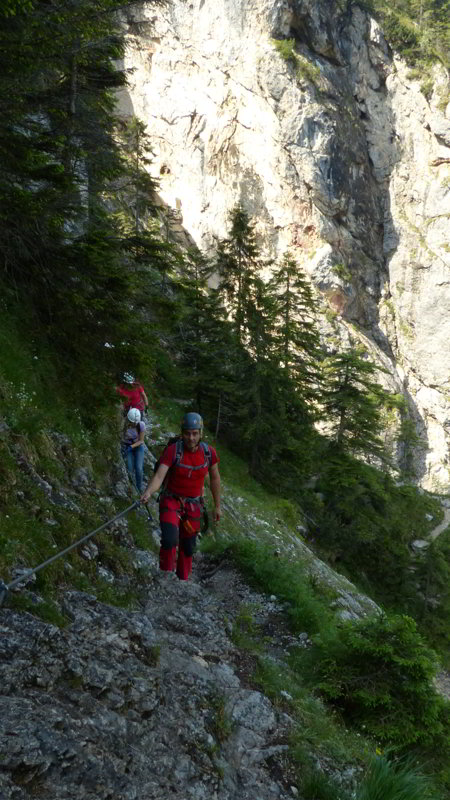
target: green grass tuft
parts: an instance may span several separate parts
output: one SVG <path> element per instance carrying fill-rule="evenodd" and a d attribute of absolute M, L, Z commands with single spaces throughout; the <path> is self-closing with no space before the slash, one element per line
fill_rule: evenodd
<path fill-rule="evenodd" d="M 385 757 L 379 756 L 373 759 L 365 776 L 360 789 L 356 796 L 356 800 L 439 800 L 439 797 L 428 778 L 421 773 L 411 759 L 396 761 L 390 761 Z"/>

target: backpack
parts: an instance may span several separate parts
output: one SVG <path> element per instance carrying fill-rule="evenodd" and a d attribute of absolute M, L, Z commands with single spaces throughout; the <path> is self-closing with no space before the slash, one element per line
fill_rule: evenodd
<path fill-rule="evenodd" d="M 193 466 L 180 464 L 184 449 L 182 437 L 177 436 L 169 439 L 163 451 L 171 444 L 176 443 L 176 449 L 175 458 L 169 470 L 180 465 L 181 467 L 185 467 L 193 471 L 207 467 L 210 468 L 212 464 L 212 454 L 209 446 L 205 441 L 200 441 L 199 445 L 203 451 L 205 460 L 203 464 L 198 466 Z M 160 464 L 160 459 L 157 459 L 154 466 L 154 472 L 156 472 Z M 164 488 L 168 478 L 168 472 L 163 484 L 162 488 Z"/>

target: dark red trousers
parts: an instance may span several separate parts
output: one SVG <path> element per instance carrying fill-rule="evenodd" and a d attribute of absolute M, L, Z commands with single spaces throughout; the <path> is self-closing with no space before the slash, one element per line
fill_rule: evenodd
<path fill-rule="evenodd" d="M 179 579 L 187 580 L 192 570 L 192 558 L 196 544 L 196 538 L 201 526 L 201 508 L 199 504 L 190 500 L 162 494 L 159 509 L 161 532 L 161 544 L 159 557 L 160 569 L 164 571 L 174 571 L 176 562 L 176 573 Z"/>

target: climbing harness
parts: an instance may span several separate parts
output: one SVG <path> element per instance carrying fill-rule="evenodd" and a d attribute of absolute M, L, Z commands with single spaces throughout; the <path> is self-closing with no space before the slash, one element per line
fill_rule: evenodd
<path fill-rule="evenodd" d="M 9 591 L 23 583 L 31 576 L 80 545 L 87 541 L 96 534 L 140 505 L 140 500 L 138 500 L 111 519 L 61 551 L 54 555 L 35 567 L 26 572 L 8 584 L 6 584 L 0 578 L 0 608 L 8 594 Z M 148 515 L 151 517 L 150 513 L 147 508 Z"/>
<path fill-rule="evenodd" d="M 158 503 L 161 498 L 165 496 L 174 498 L 180 501 L 181 505 L 181 511 L 183 511 L 186 502 L 194 503 L 200 507 L 201 515 L 201 526 L 197 535 L 200 537 L 206 534 L 209 529 L 209 517 L 204 498 L 203 496 L 193 497 L 183 497 L 168 490 L 163 488 L 158 496 Z"/>

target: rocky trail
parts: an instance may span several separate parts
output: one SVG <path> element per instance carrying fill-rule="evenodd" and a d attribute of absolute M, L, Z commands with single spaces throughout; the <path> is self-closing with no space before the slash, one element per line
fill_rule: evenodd
<path fill-rule="evenodd" d="M 252 678 L 257 656 L 236 645 L 233 633 L 239 618 L 250 619 L 252 630 L 264 640 L 264 656 L 281 666 L 291 646 L 308 646 L 307 631 L 293 637 L 284 622 L 283 607 L 274 596 L 261 595 L 247 586 L 226 558 L 216 561 L 200 553 L 195 557 L 192 579 L 181 583 L 173 573 L 160 573 L 156 554 L 138 549 L 132 555 L 143 579 L 139 610 L 130 611 L 102 604 L 94 596 L 67 590 L 60 602 L 71 623 L 62 629 L 7 606 L 0 609 L 0 800 L 25 800 L 39 796 L 52 800 L 227 800 L 285 800 L 297 796 L 294 768 L 288 757 L 288 739 L 294 723 L 289 713 L 289 686 L 274 705 L 260 690 Z M 450 675 L 441 671 L 435 682 L 439 691 L 450 698 Z M 351 764 L 338 776 L 350 786 L 357 776 Z"/>
<path fill-rule="evenodd" d="M 265 651 L 280 659 L 294 640 L 279 622 L 281 609 L 275 600 L 252 592 L 228 564 L 215 564 L 198 555 L 192 581 L 180 582 L 173 573 L 159 573 L 156 557 L 146 551 L 137 551 L 140 567 L 146 572 L 148 582 L 141 610 L 132 612 L 101 604 L 95 597 L 71 590 L 63 596 L 63 607 L 73 622 L 64 630 L 4 606 L 0 611 L 0 711 L 2 722 L 0 737 L 0 800 L 24 800 L 36 795 L 51 800 L 118 800 L 190 798 L 197 800 L 285 800 L 295 796 L 294 780 L 286 757 L 287 738 L 292 722 L 287 712 L 279 710 L 251 684 L 252 657 L 234 645 L 231 636 L 234 623 L 243 606 L 251 610 L 257 625 L 272 631 L 269 646 L 265 635 Z"/>

